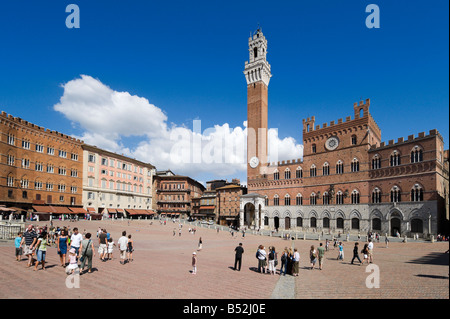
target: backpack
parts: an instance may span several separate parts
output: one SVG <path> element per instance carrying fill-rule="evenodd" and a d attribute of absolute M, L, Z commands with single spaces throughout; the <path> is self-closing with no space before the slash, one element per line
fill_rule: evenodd
<path fill-rule="evenodd" d="M 286 262 L 287 258 L 285 254 L 283 254 L 281 258 L 281 260 L 284 264 Z"/>

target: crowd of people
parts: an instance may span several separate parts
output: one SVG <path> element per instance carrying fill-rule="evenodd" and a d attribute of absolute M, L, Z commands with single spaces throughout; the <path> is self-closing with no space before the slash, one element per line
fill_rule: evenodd
<path fill-rule="evenodd" d="M 60 266 L 64 268 L 67 274 L 72 274 L 76 271 L 84 272 L 86 266 L 88 274 L 92 272 L 92 265 L 95 254 L 94 240 L 91 233 L 84 231 L 81 234 L 76 226 L 72 229 L 69 227 L 58 227 L 50 226 L 36 227 L 30 224 L 24 232 L 19 232 L 15 240 L 15 255 L 17 261 L 21 261 L 24 255 L 27 259 L 27 267 L 34 267 L 34 271 L 38 270 L 39 264 L 43 270 L 45 270 L 47 250 L 50 247 L 55 247 L 59 256 Z M 96 235 L 98 243 L 98 252 L 101 263 L 109 260 L 113 260 L 113 254 L 116 244 L 108 231 L 99 227 Z M 125 264 L 133 261 L 134 244 L 130 233 L 127 237 L 126 231 L 123 231 L 121 236 L 117 242 L 120 256 L 120 264 Z"/>

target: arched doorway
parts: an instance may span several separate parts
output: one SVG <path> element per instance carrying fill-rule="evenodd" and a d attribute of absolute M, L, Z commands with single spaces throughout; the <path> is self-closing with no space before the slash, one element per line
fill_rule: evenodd
<path fill-rule="evenodd" d="M 256 222 L 255 210 L 255 206 L 251 203 L 247 203 L 244 207 L 244 225 L 247 226 L 255 226 Z"/>
<path fill-rule="evenodd" d="M 373 218 L 372 221 L 372 230 L 379 231 L 381 231 L 381 219 L 379 218 Z"/>
<path fill-rule="evenodd" d="M 279 218 L 280 217 L 276 216 L 274 218 L 274 227 L 277 231 L 279 227 Z"/>
<path fill-rule="evenodd" d="M 323 228 L 330 228 L 330 219 L 328 217 L 324 217 L 323 220 Z"/>
<path fill-rule="evenodd" d="M 310 227 L 312 228 L 316 228 L 317 226 L 317 221 L 316 217 L 311 217 L 310 222 Z"/>
<path fill-rule="evenodd" d="M 341 229 L 345 228 L 344 227 L 344 219 L 340 217 L 336 219 L 336 228 Z"/>
<path fill-rule="evenodd" d="M 285 217 L 285 230 L 289 230 L 290 228 L 290 217 Z"/>
<path fill-rule="evenodd" d="M 393 212 L 391 215 L 390 225 L 391 229 L 391 236 L 396 236 L 398 232 L 400 235 L 401 233 L 401 217 L 400 213 L 396 212 Z"/>

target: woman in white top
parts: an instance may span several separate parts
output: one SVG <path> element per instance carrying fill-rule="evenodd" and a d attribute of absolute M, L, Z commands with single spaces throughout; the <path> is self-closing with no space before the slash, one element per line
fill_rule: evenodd
<path fill-rule="evenodd" d="M 300 255 L 297 249 L 297 248 L 294 249 L 293 262 L 294 262 L 293 267 L 293 276 L 298 276 L 299 272 L 299 267 Z"/>
<path fill-rule="evenodd" d="M 258 262 L 258 272 L 261 272 L 266 273 L 267 269 L 267 254 L 265 250 L 263 245 L 260 245 L 258 248 L 257 254 Z"/>

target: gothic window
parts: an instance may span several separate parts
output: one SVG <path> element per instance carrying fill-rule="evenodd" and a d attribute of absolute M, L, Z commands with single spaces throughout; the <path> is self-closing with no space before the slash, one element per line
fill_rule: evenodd
<path fill-rule="evenodd" d="M 274 198 L 273 202 L 274 200 L 274 206 L 279 206 L 279 197 L 280 196 L 276 195 L 275 194 Z"/>
<path fill-rule="evenodd" d="M 312 144 L 312 153 L 316 153 L 317 147 L 316 149 L 316 144 Z"/>
<path fill-rule="evenodd" d="M 351 222 L 352 226 L 351 225 L 352 229 L 357 230 L 361 229 L 360 228 L 360 222 L 358 218 L 352 218 Z"/>
<path fill-rule="evenodd" d="M 317 172 L 316 171 L 316 166 L 313 164 L 310 169 L 310 175 L 311 177 L 315 177 Z"/>
<path fill-rule="evenodd" d="M 284 173 L 285 177 L 285 179 L 290 179 L 291 177 L 291 173 L 289 169 L 290 168 L 287 168 Z"/>
<path fill-rule="evenodd" d="M 329 165 L 327 162 L 325 164 L 324 162 L 323 169 L 323 174 L 324 176 L 328 176 L 330 174 Z"/>
<path fill-rule="evenodd" d="M 357 143 L 357 139 L 356 135 L 352 135 L 351 139 L 351 143 L 352 145 L 356 145 Z"/>
<path fill-rule="evenodd" d="M 391 189 L 390 196 L 391 202 L 401 202 L 401 192 L 399 187 L 395 186 Z"/>
<path fill-rule="evenodd" d="M 328 217 L 324 217 L 323 220 L 323 228 L 330 228 L 330 219 Z"/>
<path fill-rule="evenodd" d="M 400 155 L 398 151 L 395 151 L 391 154 L 390 159 L 390 166 L 397 166 L 401 164 Z"/>
<path fill-rule="evenodd" d="M 381 192 L 379 188 L 375 188 L 372 193 L 372 203 L 381 203 Z"/>
<path fill-rule="evenodd" d="M 275 171 L 273 175 L 274 175 L 274 180 L 279 180 L 279 174 L 278 170 L 276 171 Z"/>
<path fill-rule="evenodd" d="M 269 206 L 269 200 L 267 196 L 265 196 L 265 206 Z"/>
<path fill-rule="evenodd" d="M 330 203 L 330 194 L 329 196 L 328 192 L 324 192 L 323 197 L 323 205 L 329 205 Z"/>
<path fill-rule="evenodd" d="M 360 195 L 358 191 L 357 190 L 353 190 L 353 191 L 351 195 L 351 200 L 352 204 L 359 204 L 360 202 Z"/>
<path fill-rule="evenodd" d="M 317 197 L 315 193 L 312 193 L 310 196 L 310 205 L 316 205 L 316 199 Z"/>
<path fill-rule="evenodd" d="M 381 219 L 379 218 L 374 218 L 372 221 L 372 229 L 375 230 L 381 230 Z"/>
<path fill-rule="evenodd" d="M 314 227 L 313 228 L 317 227 L 317 221 L 316 217 L 311 217 L 310 222 L 310 227 Z"/>
<path fill-rule="evenodd" d="M 256 46 L 253 50 L 254 54 L 254 58 L 256 59 L 258 55 L 258 50 Z"/>
<path fill-rule="evenodd" d="M 284 198 L 285 204 L 283 205 L 287 206 L 290 206 L 290 198 L 289 194 L 286 194 L 285 196 L 285 200 Z"/>
<path fill-rule="evenodd" d="M 301 217 L 297 217 L 297 227 L 303 227 L 303 218 Z"/>
<path fill-rule="evenodd" d="M 296 178 L 303 178 L 303 174 L 302 169 L 303 168 L 299 167 L 296 169 Z"/>
<path fill-rule="evenodd" d="M 336 195 L 336 204 L 339 205 L 344 203 L 344 196 L 342 192 L 343 191 L 338 191 Z"/>
<path fill-rule="evenodd" d="M 359 162 L 357 158 L 355 158 L 352 160 L 351 167 L 351 172 L 358 172 L 359 170 Z"/>
<path fill-rule="evenodd" d="M 296 204 L 297 206 L 302 205 L 303 205 L 302 196 L 301 194 L 297 194 L 296 199 Z"/>
<path fill-rule="evenodd" d="M 336 165 L 336 174 L 343 174 L 344 170 L 343 162 L 340 160 L 339 160 Z"/>
<path fill-rule="evenodd" d="M 380 169 L 381 167 L 381 160 L 379 155 L 378 154 L 376 155 L 372 158 L 372 169 Z"/>
<path fill-rule="evenodd" d="M 411 163 L 423 162 L 423 152 L 421 148 L 419 146 L 415 146 L 413 150 L 411 152 Z"/>
<path fill-rule="evenodd" d="M 411 201 L 423 201 L 423 191 L 422 187 L 418 184 L 415 184 L 413 188 L 411 190 Z"/>
<path fill-rule="evenodd" d="M 336 228 L 341 229 L 345 228 L 344 227 L 344 219 L 340 217 L 336 219 Z"/>

